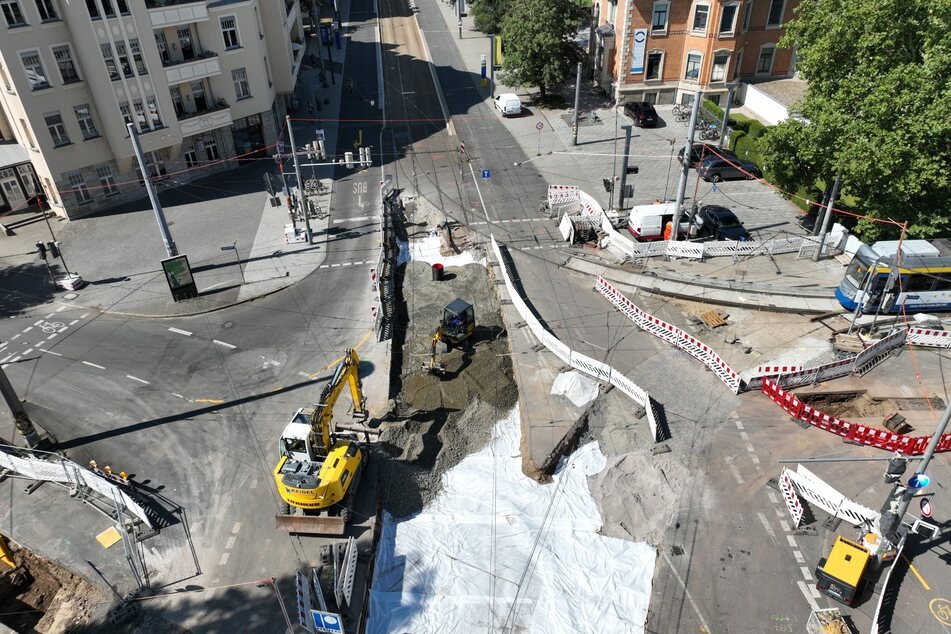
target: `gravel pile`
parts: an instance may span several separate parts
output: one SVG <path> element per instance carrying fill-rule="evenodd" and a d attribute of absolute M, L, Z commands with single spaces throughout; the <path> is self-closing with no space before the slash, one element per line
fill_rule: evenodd
<path fill-rule="evenodd" d="M 411 261 L 406 266 L 403 292 L 409 317 L 403 352 L 403 364 L 400 377 L 402 388 L 389 419 L 396 421 L 381 423 L 380 441 L 384 457 L 381 482 L 384 507 L 395 516 L 402 517 L 417 512 L 438 493 L 442 474 L 488 442 L 494 425 L 517 401 L 518 396 L 495 288 L 485 268 L 475 264 L 458 267 L 446 267 L 443 281 L 433 281 L 430 265 Z M 476 332 L 462 347 L 440 355 L 436 358 L 447 370 L 442 376 L 429 373 L 423 366 L 429 362 L 432 337 L 445 306 L 458 297 L 475 307 Z"/>

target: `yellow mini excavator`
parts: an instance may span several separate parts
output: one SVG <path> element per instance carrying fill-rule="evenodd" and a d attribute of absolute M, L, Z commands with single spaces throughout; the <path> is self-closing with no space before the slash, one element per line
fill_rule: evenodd
<path fill-rule="evenodd" d="M 366 447 L 357 442 L 355 436 L 346 437 L 332 430 L 333 408 L 345 386 L 349 385 L 354 407 L 354 415 L 366 418 L 367 413 L 358 372 L 359 358 L 354 350 L 348 349 L 329 382 L 325 386 L 315 407 L 299 409 L 283 431 L 280 441 L 280 459 L 273 472 L 279 494 L 285 504 L 287 513 L 277 516 L 277 526 L 290 532 L 317 534 L 342 535 L 351 515 L 353 503 L 359 481 L 367 461 Z"/>
<path fill-rule="evenodd" d="M 470 337 L 475 329 L 474 307 L 461 299 L 457 298 L 445 307 L 438 327 L 432 335 L 431 344 L 431 351 L 429 363 L 423 366 L 430 372 L 436 374 L 441 374 L 445 372 L 445 368 L 437 360 L 437 353 L 448 352 L 452 345 L 457 345 Z"/>

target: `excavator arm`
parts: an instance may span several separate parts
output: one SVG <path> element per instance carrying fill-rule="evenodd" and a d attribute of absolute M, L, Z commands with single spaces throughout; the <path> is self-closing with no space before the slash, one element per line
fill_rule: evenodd
<path fill-rule="evenodd" d="M 345 385 L 349 385 L 351 395 L 354 406 L 354 414 L 366 415 L 365 399 L 362 392 L 362 386 L 358 375 L 359 361 L 357 353 L 352 349 L 348 349 L 338 365 L 330 381 L 321 392 L 320 400 L 311 416 L 311 423 L 312 431 L 320 437 L 321 446 L 324 451 L 329 451 L 332 445 L 331 440 L 331 424 L 333 416 L 333 408 Z"/>

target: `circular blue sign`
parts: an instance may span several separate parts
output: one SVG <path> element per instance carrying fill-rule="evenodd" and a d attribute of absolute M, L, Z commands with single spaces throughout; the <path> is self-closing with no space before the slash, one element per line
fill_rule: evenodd
<path fill-rule="evenodd" d="M 925 474 L 917 473 L 909 480 L 908 487 L 911 489 L 922 489 L 926 487 L 930 484 L 930 477 Z"/>

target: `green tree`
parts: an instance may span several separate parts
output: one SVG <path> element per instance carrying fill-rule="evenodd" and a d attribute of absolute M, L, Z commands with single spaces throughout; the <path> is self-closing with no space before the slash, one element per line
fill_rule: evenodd
<path fill-rule="evenodd" d="M 505 57 L 500 78 L 504 84 L 519 86 L 537 86 L 543 99 L 547 96 L 547 88 L 565 80 L 577 62 L 582 60 L 583 52 L 572 40 L 582 22 L 589 16 L 589 11 L 572 0 L 514 0 L 502 20 L 502 33 L 505 46 Z"/>
<path fill-rule="evenodd" d="M 486 34 L 497 34 L 501 32 L 501 23 L 506 11 L 510 4 L 507 0 L 479 0 L 471 5 L 470 13 L 474 20 L 475 28 L 479 31 Z"/>
<path fill-rule="evenodd" d="M 951 194 L 951 35 L 951 0 L 803 0 L 781 44 L 797 50 L 797 68 L 809 84 L 803 99 L 793 109 L 795 116 L 770 129 L 763 142 L 766 162 L 778 185 L 790 190 L 815 185 L 817 179 L 829 184 L 839 171 L 843 172 L 843 193 L 855 201 L 854 210 L 865 215 L 908 222 L 911 236 L 928 237 L 946 230 L 951 224 L 947 209 Z M 876 238 L 883 227 L 862 221 L 857 228 L 866 238 Z"/>

